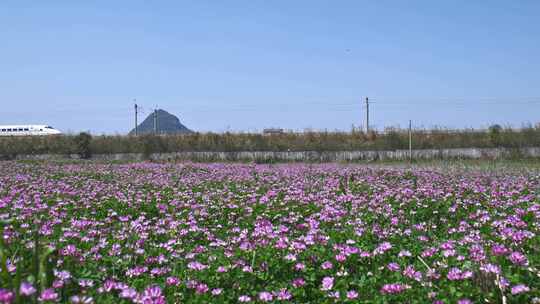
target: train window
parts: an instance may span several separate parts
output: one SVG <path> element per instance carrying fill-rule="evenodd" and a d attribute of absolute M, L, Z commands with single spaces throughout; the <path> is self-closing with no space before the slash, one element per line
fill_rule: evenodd
<path fill-rule="evenodd" d="M 11 132 L 13 130 L 11 129 L 7 129 L 8 132 Z"/>
<path fill-rule="evenodd" d="M 29 128 L 24 128 L 24 131 L 29 131 Z"/>
<path fill-rule="evenodd" d="M 19 128 L 18 131 L 24 131 L 24 129 L 23 128 Z"/>
<path fill-rule="evenodd" d="M 6 132 L 6 129 L 1 129 L 2 132 Z"/>

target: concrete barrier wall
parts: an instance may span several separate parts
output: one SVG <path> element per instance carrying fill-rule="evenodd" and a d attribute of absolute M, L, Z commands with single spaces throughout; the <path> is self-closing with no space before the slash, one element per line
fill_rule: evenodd
<path fill-rule="evenodd" d="M 268 162 L 272 161 L 283 162 L 342 162 L 388 160 L 407 160 L 409 156 L 409 150 L 395 150 L 391 151 L 329 151 L 319 152 L 315 151 L 283 152 L 262 151 L 254 152 L 191 152 L 159 153 L 151 154 L 149 159 L 158 160 L 186 160 L 206 162 L 227 161 L 247 161 Z M 540 147 L 529 147 L 520 149 L 498 148 L 435 149 L 412 150 L 412 158 L 425 160 L 434 159 L 494 159 L 527 158 L 540 158 Z M 43 154 L 39 155 L 19 155 L 12 157 L 0 155 L 0 160 L 14 159 L 19 160 L 53 160 L 80 159 L 79 155 L 75 154 L 68 155 Z M 97 154 L 92 156 L 93 160 L 112 161 L 141 161 L 148 158 L 140 153 L 124 153 L 120 154 Z"/>

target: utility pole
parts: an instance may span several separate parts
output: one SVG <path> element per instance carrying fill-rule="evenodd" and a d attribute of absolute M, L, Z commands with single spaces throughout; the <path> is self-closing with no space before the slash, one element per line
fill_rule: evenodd
<path fill-rule="evenodd" d="M 369 133 L 369 98 L 367 97 L 365 98 L 366 106 L 366 133 Z"/>
<path fill-rule="evenodd" d="M 409 161 L 412 162 L 412 120 L 409 120 Z"/>
<path fill-rule="evenodd" d="M 135 112 L 135 136 L 139 135 L 138 134 L 138 106 L 136 102 L 136 99 L 134 99 L 135 105 L 134 104 Z"/>
<path fill-rule="evenodd" d="M 157 133 L 157 108 L 156 110 L 155 108 L 153 117 L 154 119 L 154 123 L 153 127 L 154 131 L 154 135 L 158 134 Z"/>

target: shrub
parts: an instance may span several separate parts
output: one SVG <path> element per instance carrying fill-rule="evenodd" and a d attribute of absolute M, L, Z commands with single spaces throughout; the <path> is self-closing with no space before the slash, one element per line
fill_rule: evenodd
<path fill-rule="evenodd" d="M 88 159 L 91 157 L 92 153 L 90 148 L 90 144 L 92 139 L 92 137 L 89 133 L 83 132 L 81 132 L 81 133 L 74 137 L 74 140 L 76 149 L 76 153 L 83 159 Z"/>
<path fill-rule="evenodd" d="M 488 130 L 488 135 L 491 143 L 495 146 L 499 146 L 500 144 L 502 127 L 500 125 L 496 124 L 491 126 L 490 126 Z"/>

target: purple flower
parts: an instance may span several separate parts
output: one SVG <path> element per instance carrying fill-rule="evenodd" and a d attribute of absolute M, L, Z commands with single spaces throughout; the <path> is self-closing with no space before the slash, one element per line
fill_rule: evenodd
<path fill-rule="evenodd" d="M 63 287 L 64 285 L 64 281 L 60 280 L 54 280 L 52 284 L 52 287 L 55 289 L 59 289 Z"/>
<path fill-rule="evenodd" d="M 251 297 L 250 297 L 246 295 L 241 295 L 240 297 L 239 295 L 238 301 L 243 303 L 248 302 L 252 301 L 251 300 Z"/>
<path fill-rule="evenodd" d="M 173 286 L 179 286 L 180 284 L 180 279 L 176 277 L 167 277 L 166 280 L 166 285 Z"/>
<path fill-rule="evenodd" d="M 407 268 L 403 271 L 403 275 L 414 280 L 419 281 L 422 279 L 422 274 L 420 271 L 416 271 L 413 266 L 410 265 L 406 267 Z"/>
<path fill-rule="evenodd" d="M 470 304 L 474 303 L 470 300 L 465 298 L 466 299 L 462 299 L 458 300 L 458 302 L 456 303 L 461 304 Z"/>
<path fill-rule="evenodd" d="M 82 288 L 90 287 L 94 286 L 94 282 L 91 280 L 86 279 L 82 279 L 78 281 L 79 286 L 84 287 Z"/>
<path fill-rule="evenodd" d="M 475 244 L 469 249 L 469 255 L 472 260 L 476 262 L 480 262 L 486 259 L 486 256 L 483 248 L 481 245 Z"/>
<path fill-rule="evenodd" d="M 294 268 L 296 269 L 294 270 L 301 271 L 305 270 L 306 267 L 304 263 L 297 263 Z"/>
<path fill-rule="evenodd" d="M 167 303 L 165 298 L 162 294 L 162 291 L 160 287 L 156 285 L 154 285 L 145 289 L 142 295 L 141 294 L 142 299 L 142 303 L 163 304 Z"/>
<path fill-rule="evenodd" d="M 530 291 L 529 287 L 523 284 L 518 284 L 520 285 L 513 286 L 511 289 L 511 291 L 512 295 L 516 295 L 521 293 L 525 293 Z"/>
<path fill-rule="evenodd" d="M 412 253 L 410 251 L 406 250 L 401 250 L 398 255 L 398 257 L 411 257 L 412 255 Z"/>
<path fill-rule="evenodd" d="M 292 294 L 286 289 L 280 289 L 280 291 L 276 293 L 277 299 L 282 301 L 286 300 L 290 300 L 292 298 Z"/>
<path fill-rule="evenodd" d="M 296 278 L 292 281 L 292 285 L 296 288 L 298 288 L 304 285 L 305 285 L 305 280 L 302 278 Z"/>
<path fill-rule="evenodd" d="M 15 296 L 15 295 L 13 292 L 6 289 L 0 289 L 0 302 L 3 303 L 10 303 L 14 300 Z"/>
<path fill-rule="evenodd" d="M 513 264 L 521 266 L 524 266 L 528 265 L 528 261 L 526 256 L 521 253 L 516 251 L 517 252 L 512 252 L 509 257 L 510 260 Z"/>
<path fill-rule="evenodd" d="M 461 280 L 467 279 L 472 277 L 473 275 L 474 274 L 470 271 L 462 271 L 459 269 L 454 267 L 450 269 L 447 275 L 447 278 L 452 281 Z"/>
<path fill-rule="evenodd" d="M 332 264 L 330 261 L 325 261 L 321 266 L 321 268 L 325 270 L 330 269 L 334 266 Z"/>
<path fill-rule="evenodd" d="M 149 297 L 153 298 L 158 297 L 162 295 L 162 291 L 160 287 L 156 285 L 152 286 L 151 286 L 145 289 L 143 295 Z"/>
<path fill-rule="evenodd" d="M 113 280 L 112 280 L 109 279 L 104 282 L 102 287 L 105 292 L 109 292 L 114 289 L 116 288 L 116 282 Z"/>
<path fill-rule="evenodd" d="M 395 263 L 396 262 L 392 262 L 388 264 L 387 267 L 388 270 L 395 272 L 400 270 L 400 268 L 399 264 Z"/>
<path fill-rule="evenodd" d="M 212 289 L 211 294 L 215 296 L 220 295 L 222 293 L 223 289 L 221 288 L 214 288 L 216 289 Z"/>
<path fill-rule="evenodd" d="M 387 251 L 391 249 L 392 248 L 392 244 L 388 242 L 383 242 L 374 250 L 373 254 L 376 255 L 382 254 Z"/>
<path fill-rule="evenodd" d="M 20 294 L 24 296 L 29 296 L 35 293 L 36 292 L 36 288 L 30 283 L 26 282 L 22 282 L 20 286 Z"/>
<path fill-rule="evenodd" d="M 68 245 L 63 249 L 59 252 L 63 255 L 66 256 L 76 256 L 77 254 L 77 250 L 75 246 L 76 245 L 69 244 L 71 245 Z"/>
<path fill-rule="evenodd" d="M 400 293 L 404 291 L 409 288 L 411 288 L 407 285 L 399 284 L 400 283 L 395 283 L 393 284 L 386 284 L 381 288 L 380 292 L 383 294 L 395 294 Z"/>
<path fill-rule="evenodd" d="M 53 301 L 57 300 L 58 299 L 58 295 L 55 291 L 54 289 L 50 288 L 42 291 L 41 294 L 38 299 L 40 302 Z"/>
<path fill-rule="evenodd" d="M 322 281 L 322 285 L 321 290 L 325 291 L 333 289 L 334 279 L 333 277 L 324 277 Z"/>
<path fill-rule="evenodd" d="M 56 271 L 55 269 L 54 274 L 59 280 L 66 281 L 70 279 L 71 277 L 71 276 L 70 272 L 63 270 L 65 271 Z"/>
<path fill-rule="evenodd" d="M 201 294 L 203 294 L 209 291 L 209 289 L 208 285 L 203 283 L 199 283 L 198 285 L 197 283 L 196 289 L 196 293 Z"/>
<path fill-rule="evenodd" d="M 136 290 L 132 288 L 126 288 L 121 290 L 119 297 L 129 299 L 134 299 L 138 297 L 138 294 Z"/>
<path fill-rule="evenodd" d="M 331 299 L 332 298 L 339 299 L 340 297 L 340 292 L 338 291 L 334 291 L 336 292 L 329 292 L 328 295 Z"/>
<path fill-rule="evenodd" d="M 497 245 L 493 245 L 492 249 L 491 247 L 492 254 L 496 256 L 500 256 L 505 255 L 509 253 L 509 251 L 506 247 L 502 245 L 496 244 Z"/>
<path fill-rule="evenodd" d="M 196 261 L 192 261 L 194 262 L 191 262 L 187 265 L 189 269 L 196 270 L 196 271 L 200 271 L 205 269 L 209 267 L 208 266 Z"/>
<path fill-rule="evenodd" d="M 258 299 L 264 302 L 268 302 L 273 300 L 273 297 L 271 293 L 270 292 L 262 291 L 264 292 L 260 292 L 258 297 L 260 298 Z"/>
<path fill-rule="evenodd" d="M 222 266 L 220 266 L 217 268 L 217 272 L 219 273 L 223 273 L 228 271 L 226 267 Z"/>
<path fill-rule="evenodd" d="M 501 270 L 499 266 L 492 264 L 489 263 L 481 266 L 480 265 L 480 270 L 484 272 L 489 273 L 500 274 L 501 272 Z"/>

